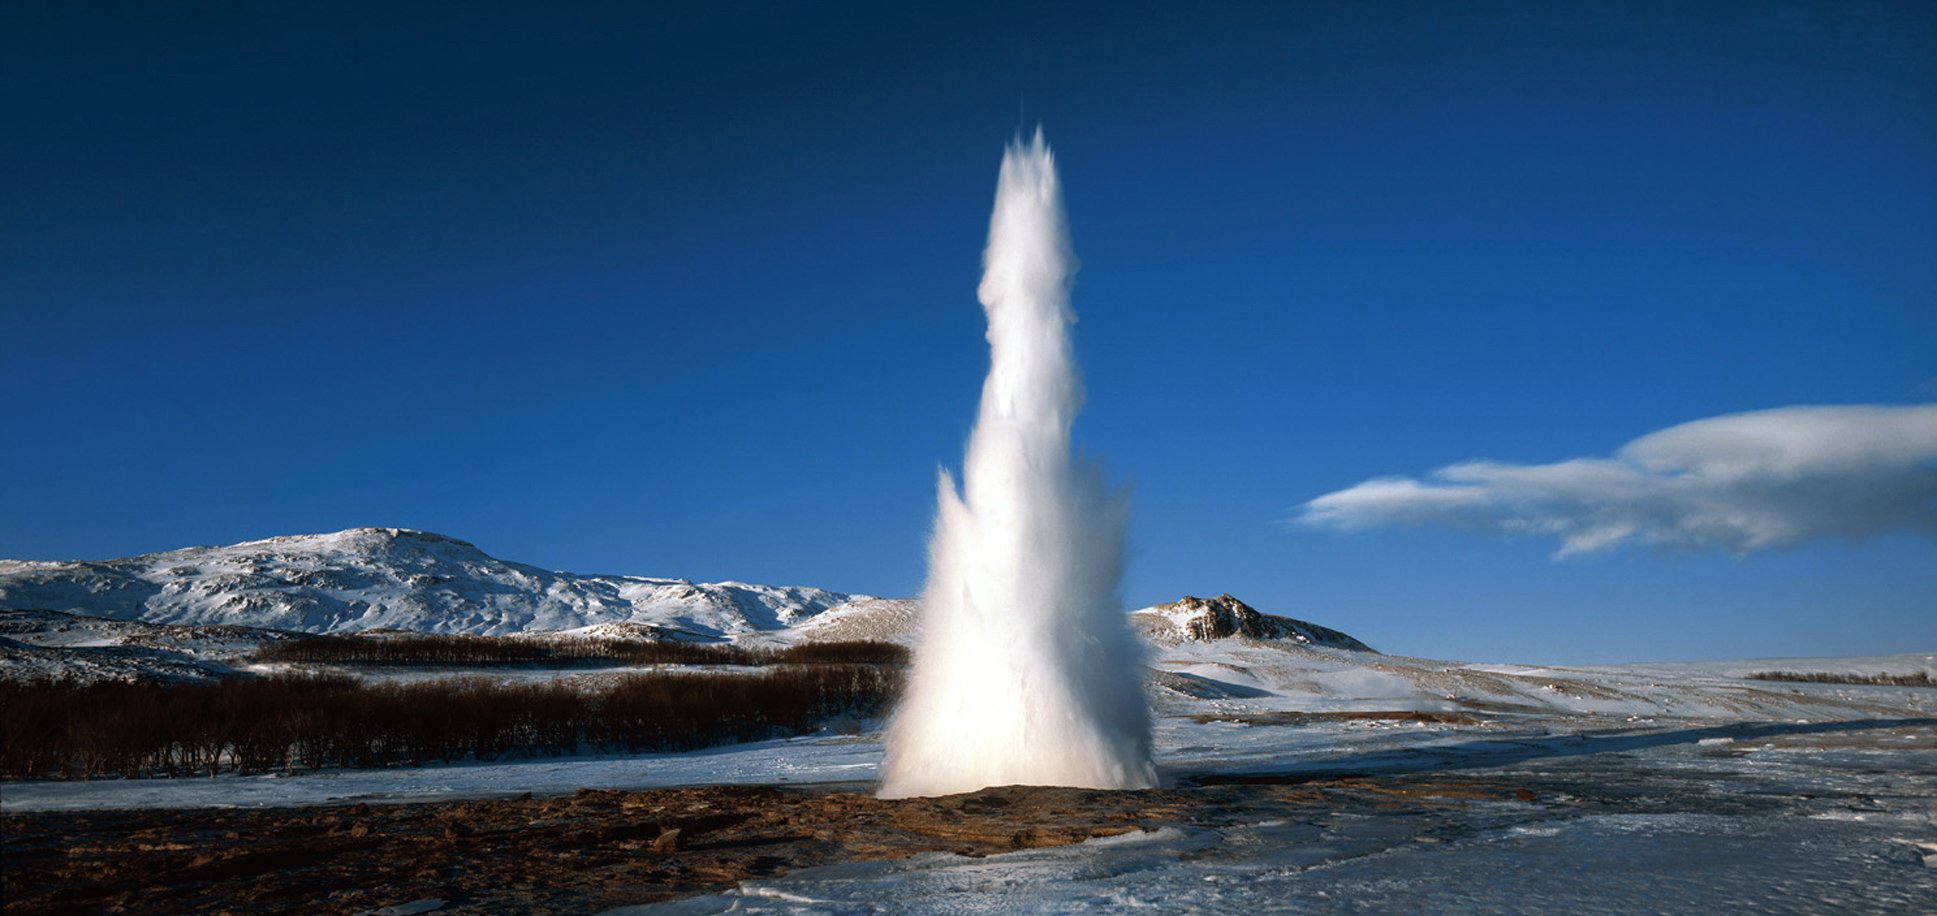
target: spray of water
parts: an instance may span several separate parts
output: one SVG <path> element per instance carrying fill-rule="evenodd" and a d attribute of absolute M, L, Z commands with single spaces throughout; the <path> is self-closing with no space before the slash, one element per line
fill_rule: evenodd
<path fill-rule="evenodd" d="M 880 795 L 891 798 L 948 794 L 1008 784 L 1133 788 L 1156 786 L 1149 711 L 1141 686 L 1141 650 L 1117 601 L 1128 503 L 1108 488 L 1101 468 L 1071 457 L 1071 426 L 1083 397 L 1069 337 L 1069 288 L 1075 268 L 1053 157 L 1038 129 L 1030 143 L 1012 142 L 1002 161 L 979 298 L 987 314 L 992 357 L 964 467 L 962 491 L 944 470 L 922 609 L 922 634 L 907 691 L 889 726 Z"/>

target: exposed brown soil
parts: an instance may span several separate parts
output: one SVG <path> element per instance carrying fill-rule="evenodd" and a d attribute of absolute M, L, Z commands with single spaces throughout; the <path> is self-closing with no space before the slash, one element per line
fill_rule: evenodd
<path fill-rule="evenodd" d="M 3 818 L 5 913 L 354 913 L 426 899 L 447 901 L 437 912 L 578 913 L 726 889 L 740 882 L 815 865 L 945 852 L 974 856 L 1069 843 L 1177 823 L 1226 824 L 1301 811 L 1457 805 L 1470 798 L 1512 799 L 1516 786 L 1440 778 L 1328 778 L 1142 791 L 1008 787 L 942 798 L 887 801 L 859 793 L 782 787 L 701 787 L 631 792 L 584 790 L 572 797 L 254 810 L 124 811 L 17 815 Z"/>

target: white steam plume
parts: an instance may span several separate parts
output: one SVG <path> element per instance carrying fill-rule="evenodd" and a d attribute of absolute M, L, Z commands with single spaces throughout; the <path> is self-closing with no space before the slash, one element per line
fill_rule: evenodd
<path fill-rule="evenodd" d="M 1298 519 L 1308 524 L 1350 529 L 1390 525 L 1434 525 L 1499 533 L 1543 534 L 1560 539 L 1559 556 L 1594 552 L 1632 541 L 1679 549 L 1719 549 L 1737 554 L 1793 546 L 1824 537 L 1864 538 L 1905 530 L 1937 537 L 1937 404 L 1904 406 L 1792 406 L 1697 420 L 1642 436 L 1607 458 L 1581 458 L 1539 466 L 1475 460 L 1438 469 L 1426 478 L 1380 478 L 1316 498 L 1303 506 Z"/>
<path fill-rule="evenodd" d="M 1012 142 L 1002 162 L 979 296 L 987 314 L 992 357 L 964 467 L 962 493 L 943 470 L 922 613 L 922 633 L 908 687 L 888 729 L 881 797 L 940 795 L 1011 784 L 1140 789 L 1158 784 L 1151 753 L 1150 715 L 1141 684 L 1142 652 L 1115 594 L 1122 571 L 1127 502 L 1109 490 L 1101 468 L 1071 457 L 1071 426 L 1083 397 L 1070 342 L 1069 286 L 1075 269 L 1054 161 L 1039 129 L 1030 143 Z"/>

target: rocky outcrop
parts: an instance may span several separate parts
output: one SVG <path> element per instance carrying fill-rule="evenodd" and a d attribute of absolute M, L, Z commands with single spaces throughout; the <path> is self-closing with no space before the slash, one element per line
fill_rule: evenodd
<path fill-rule="evenodd" d="M 1236 637 L 1263 640 L 1290 640 L 1300 644 L 1367 652 L 1376 650 L 1343 632 L 1302 620 L 1262 613 L 1227 593 L 1214 598 L 1183 597 L 1179 601 L 1146 609 L 1133 615 L 1133 621 L 1150 637 L 1203 642 Z"/>

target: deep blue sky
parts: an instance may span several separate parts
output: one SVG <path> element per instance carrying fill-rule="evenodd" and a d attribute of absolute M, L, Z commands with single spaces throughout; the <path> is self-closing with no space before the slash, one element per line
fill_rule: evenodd
<path fill-rule="evenodd" d="M 1553 662 L 1937 650 L 1937 549 L 1911 534 L 1739 556 L 1630 548 L 1555 561 L 1551 542 L 1436 531 L 1327 532 L 1284 522 L 1301 502 L 1377 475 L 1411 474 L 1472 457 L 1537 462 L 1608 453 L 1630 439 L 1687 420 L 1790 404 L 1917 403 L 1937 398 L 1937 8 L 1927 4 L 1110 4 L 1050 8 L 847 4 L 373 5 L 11 4 L 0 24 L 0 557 L 93 558 L 364 525 L 412 526 L 466 538 L 499 556 L 562 569 L 742 580 L 902 595 L 919 590 L 937 464 L 958 465 L 987 358 L 975 288 L 1000 148 L 1020 123 L 1044 124 L 1061 164 L 1078 255 L 1077 337 L 1091 396 L 1078 435 L 1135 493 L 1129 605 L 1223 591 L 1411 655 Z"/>

